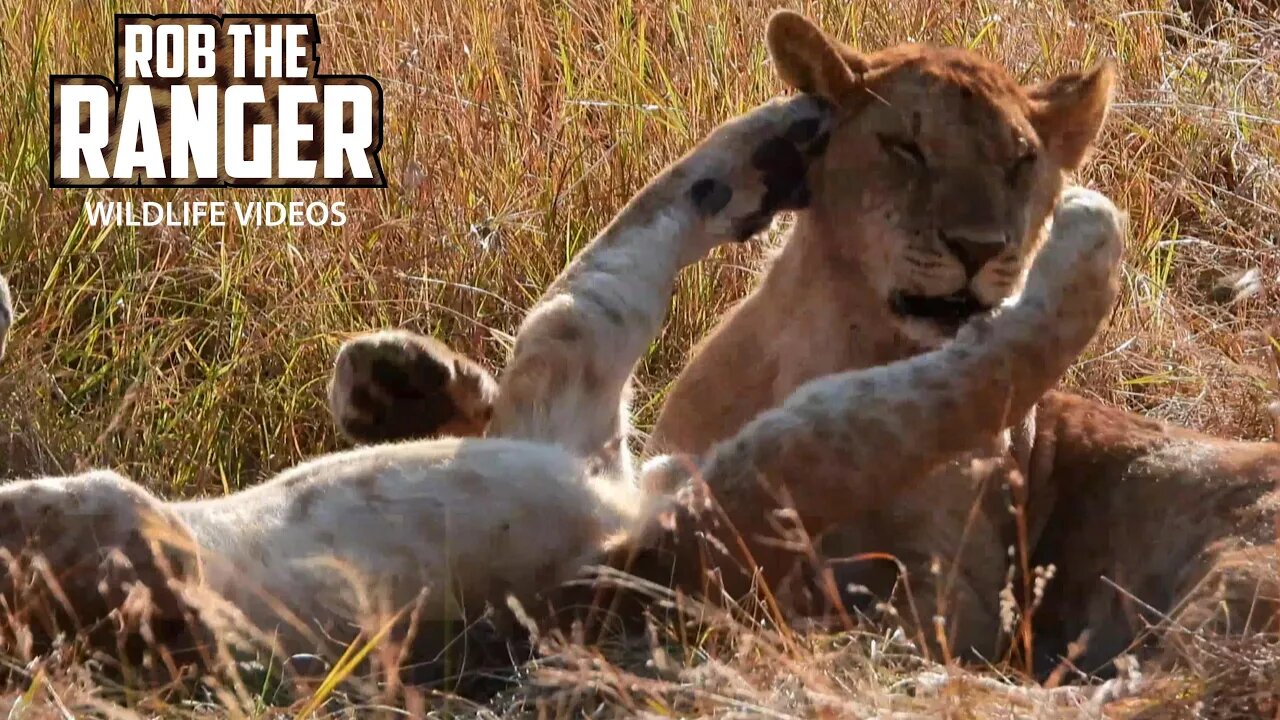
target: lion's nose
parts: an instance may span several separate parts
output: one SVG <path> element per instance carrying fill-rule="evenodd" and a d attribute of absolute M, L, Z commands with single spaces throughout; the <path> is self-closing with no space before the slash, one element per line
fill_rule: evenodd
<path fill-rule="evenodd" d="M 1007 233 L 980 232 L 949 232 L 939 230 L 939 236 L 941 241 L 960 262 L 964 268 L 968 277 L 972 278 L 990 261 L 1002 252 L 1009 244 L 1009 237 Z"/>

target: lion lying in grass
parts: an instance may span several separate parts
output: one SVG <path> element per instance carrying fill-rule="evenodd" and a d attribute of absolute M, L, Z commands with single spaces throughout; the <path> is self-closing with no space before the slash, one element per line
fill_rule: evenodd
<path fill-rule="evenodd" d="M 864 55 L 832 39 L 799 15 L 783 11 L 770 21 L 769 49 L 782 79 L 799 90 L 816 94 L 839 108 L 859 105 L 868 90 L 876 99 L 870 107 L 838 124 L 822 159 L 811 172 L 812 199 L 755 292 L 729 313 L 697 350 L 666 399 L 648 452 L 706 453 L 817 377 L 900 361 L 944 344 L 967 322 L 984 316 L 1021 290 L 1065 175 L 1082 163 L 1105 119 L 1115 74 L 1110 64 L 1023 88 L 1004 69 L 968 51 L 905 45 Z M 848 491 L 825 496 L 829 514 L 846 520 L 809 526 L 812 535 L 830 528 L 821 547 L 828 557 L 894 557 L 896 561 L 832 562 L 837 588 L 865 588 L 873 598 L 892 598 L 919 638 L 939 652 L 996 660 L 1017 652 L 1042 675 L 1060 665 L 1072 642 L 1081 641 L 1073 665 L 1088 673 L 1106 672 L 1113 658 L 1150 637 L 1149 625 L 1175 640 L 1208 628 L 1227 632 L 1276 630 L 1275 488 L 1280 478 L 1280 444 L 1232 442 L 1155 422 L 1068 394 L 1051 391 L 1024 415 L 1009 418 L 1014 432 L 993 442 L 970 445 L 956 461 L 880 484 L 848 478 Z M 389 419 L 399 417 L 397 394 L 370 372 L 362 386 L 345 389 L 337 377 L 335 397 L 360 392 L 367 402 L 334 409 L 339 426 L 356 441 L 377 440 Z M 369 366 L 390 356 L 357 339 L 342 351 Z M 787 489 L 794 495 L 820 485 L 798 470 Z M 995 363 L 987 369 L 993 386 L 1005 383 L 1011 367 Z M 862 607 L 866 596 L 852 592 L 842 602 Z M 965 432 L 961 424 L 940 431 Z"/>
<path fill-rule="evenodd" d="M 41 632 L 127 623 L 164 642 L 164 630 L 193 617 L 212 630 L 278 632 L 287 652 L 311 650 L 328 638 L 350 641 L 371 607 L 423 620 L 469 618 L 513 597 L 529 608 L 595 561 L 625 562 L 650 579 L 718 599 L 719 591 L 705 591 L 709 538 L 740 533 L 756 564 L 744 568 L 717 561 L 722 588 L 734 598 L 791 573 L 796 558 L 766 543 L 782 488 L 789 486 L 789 505 L 808 527 L 851 522 L 860 512 L 860 490 L 915 476 L 996 434 L 1051 386 L 1090 339 L 1116 296 L 1121 217 L 1105 197 L 1083 190 L 1070 193 L 1057 212 L 1053 236 L 1036 261 L 1023 297 L 995 317 L 971 324 L 947 347 L 896 364 L 816 379 L 690 464 L 659 457 L 635 473 L 626 450 L 626 386 L 633 368 L 660 327 L 677 273 L 722 242 L 746 240 L 779 211 L 809 203 L 810 163 L 824 151 L 831 126 L 857 117 L 870 99 L 833 105 L 805 97 L 766 105 L 726 124 L 647 185 L 564 271 L 522 323 L 511 362 L 500 386 L 488 438 L 421 441 L 363 448 L 313 459 L 260 486 L 221 498 L 169 504 L 111 471 L 12 482 L 0 487 L 0 551 L 8 563 L 2 580 L 5 645 L 31 651 Z M 987 367 L 1007 367 L 1006 383 L 992 384 Z M 802 469 L 807 483 L 788 483 Z"/>

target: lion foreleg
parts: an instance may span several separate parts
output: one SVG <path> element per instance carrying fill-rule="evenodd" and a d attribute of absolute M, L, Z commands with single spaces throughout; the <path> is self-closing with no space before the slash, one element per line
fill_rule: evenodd
<path fill-rule="evenodd" d="M 709 138 L 646 185 L 561 274 L 526 317 L 518 333 L 513 355 L 502 376 L 489 432 L 491 436 L 552 442 L 579 457 L 602 457 L 613 473 L 630 477 L 631 463 L 625 435 L 628 429 L 627 386 L 632 371 L 661 327 L 678 270 L 704 257 L 715 245 L 752 236 L 780 209 L 803 206 L 808 199 L 805 177 L 809 160 L 824 148 L 828 108 L 818 101 L 805 97 L 766 105 L 720 126 Z"/>
<path fill-rule="evenodd" d="M 1122 216 L 1106 197 L 1086 189 L 1069 189 L 1056 212 L 1051 238 L 1033 265 L 1024 295 L 992 319 L 966 326 L 954 342 L 941 349 L 882 367 L 831 375 L 801 386 L 781 407 L 761 414 L 731 439 L 714 447 L 702 468 L 704 479 L 732 519 L 758 531 L 763 509 L 776 507 L 782 490 L 807 525 L 855 521 L 865 510 L 859 501 L 877 489 L 923 476 L 928 470 L 984 442 L 1021 417 L 1057 381 L 1092 338 L 1118 293 L 1118 262 L 1122 246 Z"/>

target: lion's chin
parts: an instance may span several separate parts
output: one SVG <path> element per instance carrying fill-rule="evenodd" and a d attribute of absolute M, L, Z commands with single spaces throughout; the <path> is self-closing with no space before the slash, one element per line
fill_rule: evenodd
<path fill-rule="evenodd" d="M 977 316 L 989 314 L 992 310 L 993 306 L 981 300 L 968 290 L 963 290 L 944 296 L 930 296 L 898 292 L 890 294 L 889 303 L 892 312 L 898 317 L 931 327 L 941 335 L 952 336 L 969 320 Z"/>

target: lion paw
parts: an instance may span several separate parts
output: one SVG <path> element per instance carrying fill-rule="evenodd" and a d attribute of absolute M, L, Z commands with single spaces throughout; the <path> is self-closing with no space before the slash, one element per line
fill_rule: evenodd
<path fill-rule="evenodd" d="M 687 158 L 693 165 L 690 172 L 694 178 L 688 190 L 690 199 L 699 213 L 705 217 L 713 234 L 735 240 L 745 240 L 766 228 L 779 211 L 807 208 L 811 197 L 808 174 L 811 163 L 825 152 L 834 116 L 833 107 L 824 101 L 808 95 L 784 100 L 775 100 L 721 125 Z"/>
<path fill-rule="evenodd" d="M 1107 253 L 1104 257 L 1098 258 L 1100 264 L 1112 265 L 1117 260 L 1126 221 L 1125 216 L 1108 197 L 1096 191 L 1078 186 L 1071 186 L 1064 191 L 1053 217 L 1053 230 L 1056 237 L 1071 238 L 1076 242 L 1088 242 L 1089 250 Z"/>
<path fill-rule="evenodd" d="M 455 352 L 438 340 L 402 330 L 390 330 L 363 335 L 344 343 L 337 356 L 329 391 L 330 411 L 339 429 L 352 442 L 367 444 L 444 436 L 461 437 L 482 435 L 488 423 L 497 389 L 495 381 L 487 371 L 470 359 Z"/>
<path fill-rule="evenodd" d="M 1065 293 L 1076 297 L 1078 293 L 1090 293 L 1108 278 L 1114 277 L 1123 248 L 1125 216 L 1104 194 L 1081 187 L 1071 187 L 1065 190 L 1053 215 L 1050 238 L 1032 267 L 1032 277 L 1027 286 L 1054 295 Z"/>

